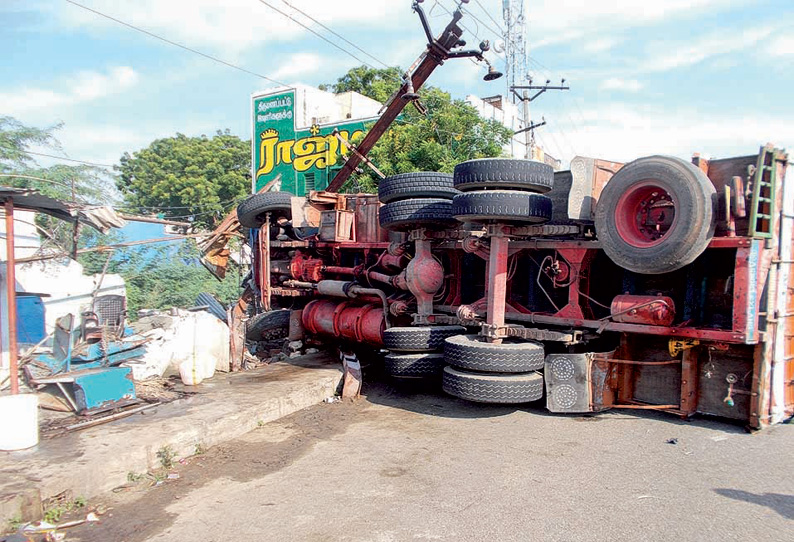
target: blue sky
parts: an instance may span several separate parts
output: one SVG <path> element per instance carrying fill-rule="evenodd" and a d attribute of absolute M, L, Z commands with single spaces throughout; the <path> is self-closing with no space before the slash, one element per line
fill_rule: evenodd
<path fill-rule="evenodd" d="M 714 157 L 753 153 L 766 141 L 794 149 L 794 111 L 791 94 L 794 78 L 794 3 L 790 0 L 566 0 L 525 0 L 529 25 L 530 72 L 538 80 L 567 78 L 571 91 L 547 94 L 533 104 L 533 118 L 543 115 L 550 124 L 538 132 L 539 143 L 550 153 L 567 161 L 576 154 L 620 160 L 661 153 L 687 157 L 696 151 Z M 196 135 L 226 128 L 248 138 L 250 93 L 271 86 L 270 82 L 232 69 L 151 38 L 60 0 L 1 0 L 0 5 L 2 64 L 0 83 L 0 113 L 39 127 L 64 122 L 58 136 L 67 155 L 73 158 L 113 165 L 123 152 L 141 149 L 156 138 L 181 133 Z M 193 48 L 280 81 L 316 84 L 332 81 L 360 63 L 256 0 L 79 0 L 87 6 Z M 424 48 L 423 32 L 408 0 L 288 0 L 386 64 L 408 66 Z M 463 99 L 468 93 L 483 96 L 504 92 L 503 80 L 483 83 L 484 68 L 466 60 L 454 60 L 437 69 L 429 81 Z M 495 24 L 484 11 L 501 23 L 501 0 L 476 0 L 469 3 L 463 23 L 470 31 L 464 36 L 471 45 L 484 38 L 495 40 Z M 437 33 L 446 24 L 453 0 L 428 0 L 423 4 Z M 282 0 L 266 1 L 311 24 Z M 376 62 L 340 42 L 358 56 L 377 66 Z M 491 59 L 503 70 L 504 61 L 491 53 Z"/>

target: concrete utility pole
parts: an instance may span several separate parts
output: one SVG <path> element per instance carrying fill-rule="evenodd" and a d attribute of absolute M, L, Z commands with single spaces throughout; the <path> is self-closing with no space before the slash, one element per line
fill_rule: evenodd
<path fill-rule="evenodd" d="M 523 117 L 525 128 L 515 132 L 514 136 L 520 133 L 529 132 L 525 139 L 526 142 L 525 159 L 532 159 L 534 147 L 534 130 L 547 124 L 544 117 L 540 123 L 532 124 L 530 113 L 530 103 L 548 90 L 568 90 L 571 88 L 565 85 L 565 79 L 562 78 L 560 86 L 554 86 L 550 85 L 551 81 L 548 79 L 544 85 L 533 85 L 531 77 L 529 80 L 529 85 L 513 85 L 509 88 L 515 98 L 522 102 L 523 106 Z M 532 90 L 538 91 L 534 95 L 530 97 L 528 91 Z M 518 90 L 522 90 L 522 94 L 517 93 Z"/>

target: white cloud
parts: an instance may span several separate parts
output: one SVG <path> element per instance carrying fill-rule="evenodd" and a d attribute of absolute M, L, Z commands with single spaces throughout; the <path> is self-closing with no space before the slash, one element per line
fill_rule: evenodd
<path fill-rule="evenodd" d="M 650 0 L 642 2 L 635 0 L 567 0 L 563 2 L 556 0 L 538 0 L 529 3 L 527 10 L 531 39 L 535 48 L 592 35 L 597 39 L 603 39 L 607 32 L 614 33 L 618 30 L 654 24 L 668 19 L 688 17 L 693 18 L 707 9 L 713 14 L 717 9 L 732 8 L 747 0 Z"/>
<path fill-rule="evenodd" d="M 312 74 L 320 69 L 323 63 L 323 59 L 319 55 L 311 53 L 296 53 L 287 58 L 283 64 L 270 75 L 275 79 L 290 80 L 294 78 L 308 74 Z"/>
<path fill-rule="evenodd" d="M 642 83 L 635 79 L 625 79 L 617 77 L 607 78 L 602 84 L 600 88 L 606 90 L 616 90 L 630 92 L 639 92 L 644 86 Z"/>
<path fill-rule="evenodd" d="M 99 12 L 189 46 L 200 46 L 235 55 L 256 44 L 302 38 L 316 40 L 303 28 L 258 0 L 138 0 L 121 5 L 117 0 L 80 0 L 87 6 Z M 389 0 L 349 0 L 341 7 L 336 2 L 320 2 L 309 0 L 289 0 L 290 4 L 344 35 L 341 26 L 348 24 L 371 24 L 375 22 L 387 22 L 397 25 L 400 18 L 410 17 L 410 11 L 404 2 Z M 119 24 L 73 5 L 59 2 L 47 8 L 55 11 L 62 23 L 73 28 L 99 28 L 127 32 Z M 318 31 L 326 32 L 281 0 L 264 0 L 269 4 L 309 26 L 317 27 Z"/>
<path fill-rule="evenodd" d="M 137 84 L 140 76 L 132 68 L 125 66 L 111 68 L 105 73 L 90 71 L 79 72 L 75 75 L 63 78 L 63 83 L 52 84 L 58 90 L 24 87 L 0 93 L 0 101 L 6 114 L 17 116 L 49 110 L 54 107 L 67 107 L 80 103 L 91 101 L 126 90 Z"/>
<path fill-rule="evenodd" d="M 693 66 L 713 57 L 738 52 L 755 46 L 768 37 L 774 32 L 774 28 L 770 26 L 765 28 L 751 29 L 740 32 L 724 32 L 706 37 L 689 43 L 671 47 L 668 45 L 665 50 L 645 59 L 636 66 L 637 70 L 648 72 L 661 72 L 688 66 Z"/>
<path fill-rule="evenodd" d="M 781 35 L 771 41 L 767 47 L 766 52 L 777 57 L 790 56 L 794 56 L 794 37 L 790 35 Z"/>
<path fill-rule="evenodd" d="M 548 152 L 554 155 L 561 154 L 564 160 L 570 160 L 574 153 L 581 155 L 621 161 L 627 161 L 653 154 L 667 154 L 688 158 L 694 151 L 723 157 L 754 153 L 762 145 L 770 141 L 780 147 L 794 148 L 794 126 L 789 119 L 763 114 L 744 114 L 733 111 L 722 114 L 710 114 L 687 107 L 665 109 L 649 105 L 633 105 L 617 103 L 609 106 L 583 110 L 575 128 L 567 124 L 563 119 L 546 117 L 550 124 L 539 132 Z"/>

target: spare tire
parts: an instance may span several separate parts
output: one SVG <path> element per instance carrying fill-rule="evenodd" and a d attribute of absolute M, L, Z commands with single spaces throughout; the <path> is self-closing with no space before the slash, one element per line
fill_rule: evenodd
<path fill-rule="evenodd" d="M 245 227 L 254 229 L 259 228 L 264 224 L 267 212 L 270 212 L 272 219 L 283 217 L 291 220 L 291 202 L 292 194 L 285 192 L 264 192 L 266 193 L 255 194 L 249 197 L 238 205 L 237 210 L 237 218 L 241 225 Z"/>
<path fill-rule="evenodd" d="M 543 369 L 545 357 L 543 344 L 533 341 L 490 343 L 483 337 L 476 335 L 458 335 L 445 339 L 444 354 L 446 363 L 454 367 L 466 370 L 499 373 L 521 373 Z"/>
<path fill-rule="evenodd" d="M 454 187 L 461 191 L 489 189 L 512 189 L 544 193 L 552 190 L 554 179 L 553 168 L 545 163 L 529 160 L 493 158 L 466 161 L 459 164 L 454 168 Z"/>
<path fill-rule="evenodd" d="M 674 271 L 691 263 L 705 250 L 713 236 L 716 219 L 716 192 L 714 186 L 700 169 L 681 159 L 664 156 L 652 156 L 633 161 L 618 171 L 604 187 L 597 204 L 595 219 L 596 234 L 606 254 L 620 267 L 640 274 L 659 274 Z"/>
<path fill-rule="evenodd" d="M 543 397 L 544 385 L 544 378 L 540 373 L 534 372 L 515 374 L 472 373 L 455 369 L 451 367 L 445 367 L 443 373 L 443 390 L 449 394 L 470 401 L 486 403 L 513 404 L 533 402 L 539 400 Z"/>
<path fill-rule="evenodd" d="M 445 365 L 443 355 L 438 353 L 396 354 L 391 353 L 385 356 L 384 360 L 385 364 L 385 372 L 392 377 L 415 378 L 437 377 L 441 375 Z"/>
<path fill-rule="evenodd" d="M 534 193 L 512 190 L 491 190 L 489 191 L 475 191 L 462 193 L 454 198 L 452 211 L 455 218 L 462 222 L 507 222 L 541 224 L 548 221 L 552 215 L 552 200 L 544 195 Z"/>
<path fill-rule="evenodd" d="M 439 351 L 443 350 L 445 338 L 466 333 L 466 327 L 455 325 L 439 325 L 433 326 L 392 327 L 383 331 L 383 340 L 386 348 L 393 351 L 414 352 Z"/>
<path fill-rule="evenodd" d="M 281 310 L 276 310 L 260 313 L 247 320 L 245 326 L 245 333 L 246 339 L 256 341 L 272 340 L 286 338 L 289 330 L 290 310 L 285 309 Z"/>
<path fill-rule="evenodd" d="M 382 206 L 379 211 L 379 221 L 382 228 L 391 230 L 402 231 L 423 227 L 436 227 L 440 228 L 457 225 L 457 221 L 452 217 L 452 203 L 449 199 L 429 198 L 416 198 L 411 200 L 394 201 Z"/>
<path fill-rule="evenodd" d="M 460 192 L 454 188 L 452 175 L 443 173 L 427 172 L 417 172 L 413 173 L 407 173 L 386 177 L 379 182 L 378 189 L 379 200 L 384 204 L 405 199 L 416 198 L 432 198 L 451 199 Z"/>

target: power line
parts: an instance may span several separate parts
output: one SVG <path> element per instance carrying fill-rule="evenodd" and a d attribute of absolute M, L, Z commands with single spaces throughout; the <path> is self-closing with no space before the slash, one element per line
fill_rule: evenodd
<path fill-rule="evenodd" d="M 286 84 L 261 74 L 254 72 L 221 59 L 191 48 L 153 33 L 144 29 L 131 24 L 81 4 L 72 0 L 64 0 L 71 4 L 127 27 L 169 44 L 201 56 L 205 58 L 242 72 L 249 74 L 282 86 L 286 86 Z"/>
<path fill-rule="evenodd" d="M 112 168 L 116 166 L 109 164 L 103 164 L 81 160 L 60 156 L 47 154 L 38 152 L 28 151 L 26 149 L 25 153 L 28 154 L 50 158 L 72 162 L 79 163 L 92 166 L 108 168 Z"/>
<path fill-rule="evenodd" d="M 286 0 L 282 0 L 282 2 L 303 15 L 317 24 L 365 55 L 387 68 L 390 68 L 386 63 L 380 60 L 361 48 L 333 30 L 307 13 L 296 7 Z"/>
<path fill-rule="evenodd" d="M 496 26 L 499 31 L 495 31 L 489 26 L 479 19 L 470 11 L 466 10 L 472 17 L 478 20 L 487 28 L 492 32 L 498 36 L 503 37 L 504 33 L 501 28 L 501 26 L 482 5 L 479 0 L 475 0 L 477 4 L 480 8 L 487 16 Z"/>
<path fill-rule="evenodd" d="M 372 65 L 358 57 L 346 49 L 340 46 L 306 25 L 296 19 L 291 15 L 282 11 L 276 7 L 264 0 L 258 0 L 259 2 L 286 17 L 331 45 L 365 65 L 373 69 L 375 68 Z"/>

